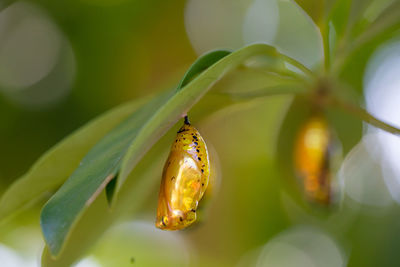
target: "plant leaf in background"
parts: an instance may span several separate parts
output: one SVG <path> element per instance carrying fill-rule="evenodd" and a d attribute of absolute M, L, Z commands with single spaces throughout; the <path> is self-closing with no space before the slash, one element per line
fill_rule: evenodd
<path fill-rule="evenodd" d="M 105 187 L 109 181 L 114 178 L 118 172 L 121 158 L 132 137 L 146 120 L 148 115 L 153 112 L 152 107 L 160 105 L 170 96 L 170 92 L 155 97 L 148 103 L 135 112 L 124 121 L 111 131 L 95 145 L 83 159 L 77 168 L 63 185 L 44 206 L 41 215 L 41 225 L 44 236 L 50 251 L 55 255 L 59 253 L 66 237 L 71 227 L 81 214 L 85 207 L 89 206 Z"/>
<path fill-rule="evenodd" d="M 144 99 L 133 101 L 115 108 L 98 117 L 67 137 L 51 149 L 40 158 L 23 177 L 19 178 L 2 196 L 0 200 L 0 220 L 5 218 L 11 215 L 25 205 L 38 198 L 47 192 L 54 190 L 62 184 L 68 177 L 79 165 L 79 163 L 86 153 L 106 134 L 144 103 Z"/>
<path fill-rule="evenodd" d="M 282 187 L 288 191 L 290 196 L 300 202 L 302 198 L 298 187 L 296 174 L 293 168 L 294 164 L 293 152 L 294 150 L 296 137 L 303 124 L 311 114 L 311 110 L 306 100 L 301 97 L 296 97 L 292 102 L 287 112 L 280 128 L 279 135 L 275 152 L 276 156 L 275 156 L 277 167 L 280 173 Z"/>
<path fill-rule="evenodd" d="M 380 13 L 376 19 L 371 22 L 365 30 L 360 36 L 360 40 L 357 40 L 358 43 L 355 45 L 359 45 L 380 37 L 380 35 L 386 34 L 389 32 L 397 31 L 400 24 L 400 1 L 394 1 Z"/>
<path fill-rule="evenodd" d="M 332 22 L 338 41 L 342 41 L 344 37 L 345 38 L 349 38 L 351 33 L 356 29 L 353 29 L 361 26 L 357 24 L 365 24 L 365 17 L 364 19 L 365 12 L 368 8 L 373 0 L 357 0 L 351 1 L 339 0 L 334 2 L 333 6 L 328 16 L 328 22 Z"/>
<path fill-rule="evenodd" d="M 295 1 L 278 1 L 279 11 L 279 25 L 274 44 L 280 51 L 288 55 L 301 62 L 308 67 L 315 70 L 321 66 L 323 61 L 323 47 L 320 30 L 315 24 L 315 22 L 301 9 Z"/>
<path fill-rule="evenodd" d="M 311 206 L 306 204 L 303 200 L 304 198 L 300 189 L 297 176 L 294 169 L 294 152 L 296 139 L 299 132 L 307 120 L 315 111 L 306 98 L 299 96 L 294 99 L 289 109 L 282 124 L 279 134 L 276 151 L 276 159 L 280 174 L 283 179 L 281 180 L 283 188 L 287 191 L 287 196 L 295 200 L 295 202 L 301 204 L 302 211 L 314 215 L 327 215 L 316 210 Z M 362 139 L 362 121 L 358 118 L 346 115 L 344 111 L 335 107 L 326 107 L 323 112 L 334 134 L 338 138 L 340 143 L 335 145 L 333 149 L 343 153 L 345 155 Z M 331 166 L 335 168 L 336 166 Z"/>
<path fill-rule="evenodd" d="M 285 94 L 285 91 L 290 94 L 296 93 L 300 94 L 309 91 L 309 86 L 302 80 L 298 77 L 294 77 L 289 75 L 275 73 L 267 70 L 243 67 L 239 67 L 228 74 L 213 87 L 213 92 L 220 94 L 229 95 L 236 99 L 248 99 L 270 95 L 279 94 Z"/>
<path fill-rule="evenodd" d="M 209 87 L 222 77 L 225 73 L 252 56 L 263 54 L 277 56 L 276 50 L 269 46 L 260 44 L 246 47 L 231 54 L 210 67 L 191 82 L 180 91 L 159 96 L 146 105 L 111 132 L 90 151 L 78 168 L 60 189 L 43 208 L 41 218 L 41 224 L 45 238 L 52 255 L 59 254 L 71 230 L 85 209 L 102 191 L 108 182 L 119 173 L 115 189 L 117 194 L 128 175 L 141 158 L 163 134 L 204 95 Z M 215 57 L 216 54 L 211 53 L 204 56 Z M 218 54 L 216 61 L 226 54 Z M 120 169 L 120 161 L 123 156 L 124 158 Z M 201 65 L 204 66 L 204 60 L 200 60 Z M 188 78 L 195 75 L 189 74 Z"/>
<path fill-rule="evenodd" d="M 222 58 L 230 54 L 232 52 L 225 50 L 217 50 L 208 53 L 202 56 L 192 64 L 192 65 L 185 74 L 181 81 L 177 87 L 178 92 L 179 91 L 193 79 L 202 72 Z"/>
<path fill-rule="evenodd" d="M 363 82 L 365 69 L 370 58 L 377 50 L 379 46 L 395 37 L 400 20 L 400 6 L 398 1 L 395 1 L 380 13 L 374 21 L 369 24 L 365 31 L 356 36 L 352 46 L 343 48 L 344 49 L 340 55 L 339 53 L 335 66 L 336 71 L 339 73 L 339 77 L 342 82 L 345 82 L 352 87 L 352 91 L 359 94 L 359 99 L 361 102 L 363 95 Z M 369 30 L 373 28 L 373 32 Z"/>
<path fill-rule="evenodd" d="M 314 22 L 318 27 L 321 27 L 322 25 L 325 13 L 326 6 L 329 1 L 325 0 L 318 1 L 310 0 L 294 0 L 304 11 Z"/>
<path fill-rule="evenodd" d="M 359 55 L 364 46 L 367 50 L 371 48 L 371 43 L 381 43 L 391 35 L 398 27 L 400 21 L 399 14 L 400 7 L 398 1 L 390 1 L 356 0 L 352 1 L 340 0 L 329 2 L 326 9 L 325 28 L 320 28 L 325 41 L 325 46 L 330 46 L 329 49 L 332 54 L 334 72 L 343 70 L 344 67 L 348 73 L 347 64 L 356 64 L 353 63 L 361 60 L 360 68 L 351 67 L 350 69 L 364 71 L 361 65 L 369 59 L 369 55 Z M 357 56 L 356 60 L 351 57 Z M 304 3 L 298 5 L 304 5 Z"/>

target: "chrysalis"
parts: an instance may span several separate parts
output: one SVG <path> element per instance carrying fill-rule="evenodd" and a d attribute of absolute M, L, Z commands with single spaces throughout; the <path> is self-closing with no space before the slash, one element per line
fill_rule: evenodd
<path fill-rule="evenodd" d="M 295 147 L 294 158 L 296 170 L 301 179 L 305 195 L 311 201 L 327 205 L 331 204 L 333 195 L 332 186 L 332 177 L 330 168 L 331 150 L 333 137 L 328 124 L 324 117 L 318 115 L 314 115 L 307 121 L 297 136 Z"/>
<path fill-rule="evenodd" d="M 165 230 L 178 230 L 186 227 L 193 223 L 196 219 L 196 211 L 198 204 L 206 190 L 209 180 L 210 169 L 208 153 L 206 145 L 199 132 L 191 125 L 185 116 L 185 122 L 178 132 L 163 170 L 158 202 L 156 227 Z"/>

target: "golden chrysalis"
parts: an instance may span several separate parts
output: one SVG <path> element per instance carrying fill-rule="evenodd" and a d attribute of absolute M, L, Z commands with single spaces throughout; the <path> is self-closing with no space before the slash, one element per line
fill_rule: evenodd
<path fill-rule="evenodd" d="M 209 182 L 210 169 L 208 151 L 205 143 L 199 132 L 191 125 L 185 116 L 185 122 L 178 132 L 163 170 L 158 202 L 156 223 L 156 227 L 165 230 L 180 230 L 192 224 L 196 219 L 196 211 L 199 202 L 203 196 Z"/>
<path fill-rule="evenodd" d="M 325 118 L 320 115 L 314 115 L 307 121 L 299 132 L 295 144 L 294 159 L 296 170 L 301 179 L 305 195 L 311 201 L 323 204 L 328 205 L 332 202 L 332 180 L 330 166 L 332 139 L 332 134 Z"/>

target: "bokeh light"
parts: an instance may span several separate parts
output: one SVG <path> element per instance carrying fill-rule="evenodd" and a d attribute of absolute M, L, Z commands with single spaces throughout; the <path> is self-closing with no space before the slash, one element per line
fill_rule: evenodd
<path fill-rule="evenodd" d="M 275 266 L 284 267 L 317 267 L 321 266 L 330 267 L 340 267 L 346 265 L 346 259 L 345 255 L 334 239 L 326 233 L 317 228 L 309 226 L 298 226 L 285 231 L 267 243 L 262 249 L 257 261 L 256 267 L 271 267 Z"/>
<path fill-rule="evenodd" d="M 366 106 L 369 112 L 378 118 L 396 127 L 400 127 L 400 77 L 399 73 L 400 67 L 400 40 L 392 40 L 377 51 L 369 62 L 366 73 L 364 77 Z M 400 167 L 398 160 L 400 157 L 400 137 L 379 129 L 377 129 L 372 126 L 368 126 L 368 133 L 376 133 L 376 142 L 371 145 L 379 144 L 380 148 L 379 150 L 369 147 L 371 153 L 380 163 L 382 167 L 382 173 L 390 192 L 395 200 L 400 203 Z"/>
<path fill-rule="evenodd" d="M 189 0 L 186 7 L 185 16 L 185 24 L 188 35 L 194 49 L 198 54 L 202 54 L 209 50 L 218 49 L 236 49 L 252 43 L 264 43 L 275 46 L 281 51 L 298 60 L 309 67 L 314 67 L 320 63 L 322 59 L 322 40 L 318 30 L 311 20 L 293 1 L 283 0 L 244 0 L 240 1 L 218 0 Z"/>
<path fill-rule="evenodd" d="M 2 224 L 0 228 L 0 234 L 1 238 L 0 243 L 0 266 L 9 267 L 19 267 L 23 266 L 30 267 L 39 266 L 40 256 L 42 251 L 44 247 L 44 242 L 42 239 L 40 231 L 36 227 L 32 227 L 32 225 L 26 226 L 17 223 L 17 228 L 7 230 L 7 225 Z"/>
<path fill-rule="evenodd" d="M 188 266 L 190 257 L 194 255 L 190 248 L 190 244 L 183 239 L 179 232 L 163 231 L 154 227 L 154 222 L 142 221 L 138 220 L 134 222 L 120 224 L 113 227 L 108 231 L 99 243 L 94 249 L 90 258 L 102 263 L 102 266 L 128 266 L 132 265 L 143 266 Z"/>
<path fill-rule="evenodd" d="M 379 145 L 376 134 L 366 134 L 363 138 L 347 155 L 342 164 L 339 174 L 339 178 L 347 196 L 360 204 L 370 206 L 385 206 L 389 205 L 393 202 L 382 176 L 382 169 L 380 163 L 376 160 L 376 156 L 371 155 L 371 152 L 375 154 L 378 153 Z"/>
<path fill-rule="evenodd" d="M 277 31 L 277 27 L 279 22 L 279 11 L 278 4 L 276 0 L 254 0 L 247 10 L 242 28 L 243 32 L 243 38 L 244 44 L 258 43 L 260 42 L 268 44 L 273 45 Z"/>
<path fill-rule="evenodd" d="M 102 265 L 93 257 L 87 257 L 78 262 L 74 267 L 102 267 Z"/>
<path fill-rule="evenodd" d="M 284 0 L 278 1 L 279 6 L 280 18 L 278 32 L 275 42 L 273 44 L 282 52 L 301 62 L 308 67 L 312 68 L 317 66 L 321 63 L 323 56 L 322 39 L 318 29 L 309 17 L 294 3 L 296 1 Z"/>
<path fill-rule="evenodd" d="M 16 2 L 0 13 L 0 54 L 0 91 L 10 100 L 25 107 L 30 107 L 41 108 L 54 104 L 68 94 L 71 87 L 75 71 L 75 62 L 73 53 L 70 45 L 66 38 L 57 26 L 45 12 L 37 6 L 24 2 Z"/>
<path fill-rule="evenodd" d="M 2 266 L 11 267 L 22 267 L 20 266 L 29 267 L 35 267 L 36 265 L 36 259 L 26 259 L 22 257 L 20 252 L 12 249 L 4 245 L 0 244 L 0 257 Z"/>
<path fill-rule="evenodd" d="M 185 22 L 187 33 L 195 51 L 199 54 L 215 49 L 237 49 L 247 44 L 258 42 L 264 42 L 272 45 L 275 36 L 279 19 L 279 12 L 276 0 L 244 0 L 240 1 L 220 0 L 188 0 L 185 12 Z"/>

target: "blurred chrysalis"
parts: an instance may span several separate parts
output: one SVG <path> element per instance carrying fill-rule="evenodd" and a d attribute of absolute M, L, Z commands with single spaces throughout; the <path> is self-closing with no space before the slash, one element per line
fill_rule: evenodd
<path fill-rule="evenodd" d="M 314 114 L 306 121 L 298 133 L 296 139 L 294 150 L 294 161 L 296 172 L 300 179 L 306 198 L 312 202 L 316 202 L 321 204 L 328 205 L 332 204 L 335 196 L 334 195 L 333 177 L 331 170 L 331 162 L 333 150 L 336 142 L 334 140 L 334 135 L 326 119 L 320 114 Z"/>

